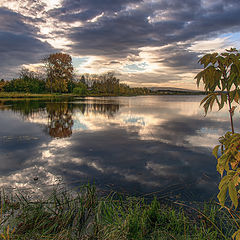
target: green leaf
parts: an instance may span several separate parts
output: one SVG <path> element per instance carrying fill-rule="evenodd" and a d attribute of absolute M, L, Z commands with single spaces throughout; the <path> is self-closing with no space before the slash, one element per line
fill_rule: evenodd
<path fill-rule="evenodd" d="M 210 109 L 212 112 L 213 105 L 216 99 L 216 96 L 212 95 L 211 98 L 210 102 L 209 103 Z"/>
<path fill-rule="evenodd" d="M 238 90 L 236 90 L 236 93 L 234 97 L 234 101 L 238 103 L 239 103 L 240 95 Z"/>
<path fill-rule="evenodd" d="M 218 152 L 220 145 L 216 145 L 218 146 L 215 146 L 212 152 L 212 153 L 215 157 L 217 160 L 218 156 Z"/>
<path fill-rule="evenodd" d="M 232 49 L 227 50 L 229 49 L 226 49 L 226 52 L 231 52 L 229 53 L 233 52 L 237 52 L 237 49 L 235 48 L 230 48 Z"/>
<path fill-rule="evenodd" d="M 209 97 L 211 95 L 209 94 L 205 97 L 204 97 L 200 103 L 201 106 Z"/>
<path fill-rule="evenodd" d="M 232 239 L 236 240 L 240 240 L 240 228 L 239 230 L 235 232 L 232 236 Z"/>
<path fill-rule="evenodd" d="M 207 115 L 207 113 L 210 106 L 210 110 L 212 110 L 214 102 L 216 101 L 219 107 L 220 105 L 220 103 L 217 96 L 219 94 L 215 93 L 211 93 L 209 94 L 201 101 L 200 105 L 204 104 L 203 105 L 205 111 L 205 115 Z"/>
<path fill-rule="evenodd" d="M 219 106 L 219 110 L 223 108 L 224 107 L 224 103 L 227 103 L 227 94 L 225 93 L 221 93 L 221 102 Z"/>
<path fill-rule="evenodd" d="M 195 79 L 197 79 L 197 87 L 199 87 L 200 81 L 203 76 L 204 70 L 200 72 L 195 76 Z"/>
<path fill-rule="evenodd" d="M 238 197 L 236 188 L 233 181 L 229 181 L 228 185 L 229 195 L 231 199 L 231 200 L 233 203 L 236 209 L 238 205 Z"/>
<path fill-rule="evenodd" d="M 221 175 L 222 177 L 224 170 L 228 170 L 226 169 L 225 168 L 227 164 L 228 166 L 228 153 L 224 153 L 220 158 L 218 158 L 217 170 Z"/>
<path fill-rule="evenodd" d="M 211 60 L 211 54 L 207 54 L 203 56 L 199 61 L 203 66 L 204 64 L 204 67 L 205 69 L 210 62 Z"/>
<path fill-rule="evenodd" d="M 230 179 L 231 178 L 227 175 L 223 177 L 220 182 L 218 187 L 220 191 L 222 189 L 225 184 L 227 186 Z"/>
<path fill-rule="evenodd" d="M 218 199 L 220 204 L 223 206 L 224 206 L 226 197 L 227 189 L 228 189 L 228 185 L 225 184 L 225 186 L 224 184 L 220 191 L 218 195 L 217 196 Z"/>

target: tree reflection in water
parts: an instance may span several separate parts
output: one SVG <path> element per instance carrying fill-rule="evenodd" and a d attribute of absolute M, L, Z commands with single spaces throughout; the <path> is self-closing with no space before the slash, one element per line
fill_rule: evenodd
<path fill-rule="evenodd" d="M 83 115 L 87 115 L 91 113 L 96 114 L 104 115 L 105 117 L 110 118 L 114 117 L 115 114 L 119 111 L 120 105 L 115 103 L 109 103 L 107 104 L 103 102 L 104 103 L 95 103 L 89 102 L 91 103 L 84 104 L 80 104 L 75 107 L 75 108 L 80 110 L 81 111 Z"/>
<path fill-rule="evenodd" d="M 72 108 L 69 108 L 68 104 L 66 103 L 47 103 L 46 109 L 48 113 L 48 132 L 51 137 L 58 138 L 63 138 L 70 137 L 72 134 L 72 127 L 74 123 L 73 124 L 72 115 Z"/>
<path fill-rule="evenodd" d="M 72 129 L 74 122 L 72 117 L 73 113 L 80 112 L 84 115 L 94 114 L 98 115 L 102 115 L 107 118 L 112 118 L 119 110 L 120 106 L 119 101 L 115 100 L 110 102 L 102 99 L 84 99 L 81 101 L 76 101 L 76 102 L 72 99 L 65 99 L 64 103 L 59 100 L 21 100 L 13 101 L 9 100 L 5 101 L 0 101 L 0 111 L 10 110 L 21 115 L 25 121 L 31 121 L 40 117 L 47 120 L 47 125 L 45 131 L 53 138 L 66 138 L 72 136 Z"/>
<path fill-rule="evenodd" d="M 218 179 L 215 168 L 215 161 L 209 150 L 209 145 L 217 141 L 218 132 L 224 132 L 227 127 L 224 113 L 216 123 L 214 113 L 207 118 L 203 117 L 202 109 L 198 109 L 200 96 L 146 96 L 133 98 L 88 98 L 62 99 L 58 101 L 54 99 L 27 101 L 4 101 L 0 110 L 1 122 L 0 147 L 2 163 L 0 170 L 3 177 L 0 179 L 6 186 L 19 184 L 15 186 L 37 186 L 41 189 L 40 183 L 47 184 L 55 183 L 55 177 L 59 176 L 71 187 L 75 188 L 79 182 L 86 183 L 94 179 L 97 187 L 102 190 L 111 189 L 128 193 L 145 194 L 152 192 L 159 192 L 170 197 L 178 195 L 184 200 L 200 200 L 209 199 L 216 191 L 216 183 Z M 40 179 L 34 182 L 35 175 Z M 113 183 L 110 188 L 108 182 Z"/>

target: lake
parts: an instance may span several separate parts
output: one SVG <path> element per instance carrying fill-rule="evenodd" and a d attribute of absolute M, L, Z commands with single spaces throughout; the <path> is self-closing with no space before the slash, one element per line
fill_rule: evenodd
<path fill-rule="evenodd" d="M 203 108 L 198 105 L 204 96 L 169 96 L 106 97 L 98 98 L 80 98 L 56 100 L 24 100 L 14 101 L 8 100 L 0 101 L 0 163 L 0 186 L 7 189 L 28 190 L 34 193 L 45 193 L 52 185 L 63 185 L 75 190 L 82 183 L 94 182 L 98 190 L 106 194 L 112 191 L 142 196 L 154 193 L 159 196 L 184 200 L 208 200 L 216 195 L 219 176 L 216 170 L 216 161 L 211 153 L 212 149 L 218 142 L 218 138 L 230 129 L 227 110 L 210 112 L 205 118 Z M 239 129 L 239 120 L 235 128 Z"/>

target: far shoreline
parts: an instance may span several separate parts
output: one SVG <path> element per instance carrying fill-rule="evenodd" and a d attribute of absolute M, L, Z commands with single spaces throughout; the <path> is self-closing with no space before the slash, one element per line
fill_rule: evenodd
<path fill-rule="evenodd" d="M 55 98 L 75 97 L 125 97 L 140 96 L 144 96 L 173 95 L 204 95 L 207 93 L 198 91 L 200 92 L 192 91 L 194 92 L 188 91 L 172 91 L 167 91 L 155 92 L 148 94 L 125 94 L 127 95 L 109 94 L 104 93 L 102 94 L 93 94 L 81 95 L 69 93 L 46 93 L 40 94 L 30 93 L 10 92 L 0 92 L 0 99 L 37 99 L 48 98 L 52 98 L 57 99 Z"/>

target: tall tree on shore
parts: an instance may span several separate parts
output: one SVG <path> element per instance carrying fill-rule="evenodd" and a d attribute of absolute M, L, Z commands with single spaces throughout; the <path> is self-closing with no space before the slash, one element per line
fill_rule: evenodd
<path fill-rule="evenodd" d="M 68 90 L 67 88 L 68 82 L 71 82 L 73 77 L 73 70 L 72 59 L 70 55 L 62 53 L 54 53 L 45 58 L 44 61 L 47 73 L 47 79 L 46 84 L 48 89 L 50 89 L 51 93 L 54 92 L 67 92 Z"/>

